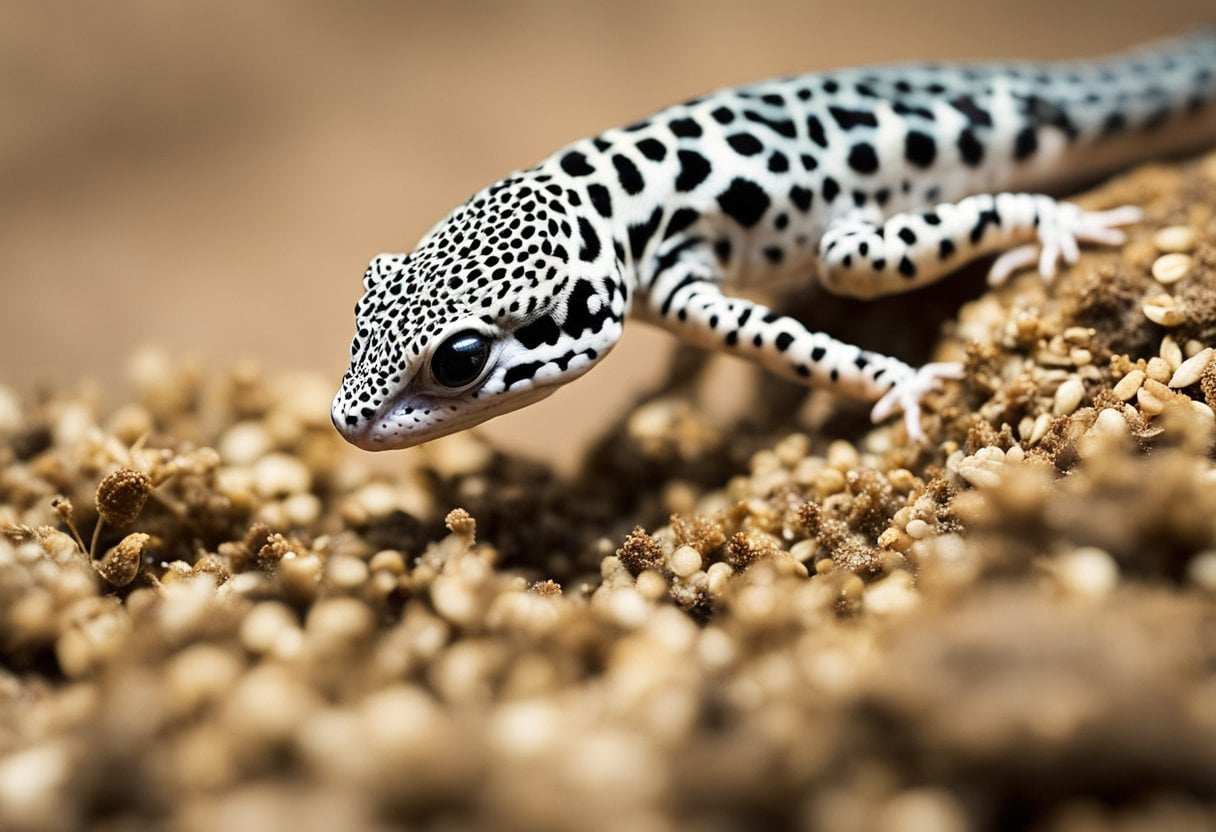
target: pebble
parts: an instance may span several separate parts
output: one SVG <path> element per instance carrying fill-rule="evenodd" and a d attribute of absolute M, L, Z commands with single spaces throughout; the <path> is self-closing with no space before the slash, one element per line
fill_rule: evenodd
<path fill-rule="evenodd" d="M 1094 547 L 1084 547 L 1076 549 L 1060 558 L 1057 564 L 1057 576 L 1065 587 L 1076 594 L 1088 597 L 1101 597 L 1107 595 L 1118 584 L 1119 572 L 1118 567 L 1113 558 L 1104 550 Z"/>
<path fill-rule="evenodd" d="M 348 555 L 342 555 L 329 558 L 325 572 L 329 584 L 334 588 L 347 591 L 357 589 L 365 583 L 369 576 L 369 568 L 367 563 L 359 558 Z"/>
<path fill-rule="evenodd" d="M 1190 255 L 1181 253 L 1168 253 L 1157 258 L 1152 265 L 1151 270 L 1152 276 L 1160 283 L 1167 285 L 1178 282 L 1188 274 L 1192 265 L 1192 259 Z"/>
<path fill-rule="evenodd" d="M 1188 564 L 1187 575 L 1189 581 L 1199 587 L 1210 592 L 1216 592 L 1216 550 L 1206 550 L 1195 555 Z"/>
<path fill-rule="evenodd" d="M 282 496 L 306 492 L 311 488 L 312 480 L 310 471 L 304 463 L 295 457 L 284 453 L 271 453 L 260 458 L 254 465 L 254 486 L 261 497 Z"/>
<path fill-rule="evenodd" d="M 233 465 L 249 465 L 271 451 L 274 446 L 273 439 L 262 423 L 247 421 L 238 423 L 226 430 L 219 440 L 217 448 L 223 461 Z"/>
<path fill-rule="evenodd" d="M 1161 383 L 1168 381 L 1172 373 L 1172 369 L 1164 358 L 1154 357 L 1147 363 L 1146 374 L 1148 379 Z"/>
<path fill-rule="evenodd" d="M 22 426 L 22 410 L 17 396 L 7 387 L 0 386 L 0 433 L 14 432 Z"/>
<path fill-rule="evenodd" d="M 287 606 L 279 602 L 267 601 L 255 605 L 242 621 L 239 632 L 239 637 L 243 646 L 251 652 L 260 654 L 269 653 L 274 647 L 276 642 L 284 632 L 298 627 L 295 616 Z"/>
<path fill-rule="evenodd" d="M 917 518 L 908 522 L 905 529 L 906 533 L 912 538 L 918 540 L 922 539 L 928 535 L 931 529 L 928 523 L 924 519 Z"/>
<path fill-rule="evenodd" d="M 715 596 L 720 596 L 724 594 L 727 588 L 730 577 L 734 574 L 734 570 L 729 564 L 722 562 L 716 562 L 710 566 L 707 572 L 707 587 L 709 592 Z"/>
<path fill-rule="evenodd" d="M 606 611 L 613 622 L 623 628 L 631 630 L 639 627 L 646 622 L 652 611 L 652 605 L 635 589 L 626 587 L 611 590 L 605 606 Z"/>
<path fill-rule="evenodd" d="M 1150 416 L 1159 414 L 1164 411 L 1168 397 L 1162 397 L 1154 392 L 1154 388 L 1162 386 L 1159 382 L 1149 379 L 1144 386 L 1139 389 L 1136 395 L 1137 403 L 1141 411 Z M 1149 385 L 1154 385 L 1151 389 Z"/>
<path fill-rule="evenodd" d="M 673 551 L 668 560 L 669 566 L 674 574 L 682 578 L 686 578 L 700 570 L 702 565 L 702 559 L 700 553 L 691 546 L 683 545 Z"/>
<path fill-rule="evenodd" d="M 1213 348 L 1207 348 L 1181 363 L 1168 381 L 1168 386 L 1172 388 L 1183 388 L 1194 384 L 1199 381 L 1212 357 L 1214 352 Z"/>
<path fill-rule="evenodd" d="M 1159 229 L 1153 236 L 1153 243 L 1159 251 L 1168 253 L 1179 252 L 1189 252 L 1195 248 L 1197 240 L 1195 230 L 1188 226 L 1175 225 Z"/>

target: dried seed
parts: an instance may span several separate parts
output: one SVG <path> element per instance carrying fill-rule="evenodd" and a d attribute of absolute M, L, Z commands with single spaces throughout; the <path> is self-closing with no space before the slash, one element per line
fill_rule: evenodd
<path fill-rule="evenodd" d="M 1189 255 L 1175 252 L 1163 255 L 1156 259 L 1152 265 L 1151 270 L 1152 275 L 1158 282 L 1166 285 L 1176 283 L 1186 276 L 1190 270 L 1192 263 L 1192 259 Z"/>
<path fill-rule="evenodd" d="M 1055 394 L 1053 404 L 1053 414 L 1057 416 L 1070 414 L 1075 411 L 1080 404 L 1084 396 L 1084 385 L 1077 377 L 1071 377 L 1058 387 Z"/>
<path fill-rule="evenodd" d="M 96 498 L 96 507 L 103 520 L 108 524 L 116 526 L 127 525 L 136 519 L 142 510 L 152 489 L 152 484 L 147 475 L 140 471 L 128 468 L 120 468 L 102 480 L 97 489 Z"/>
<path fill-rule="evenodd" d="M 128 535 L 118 544 L 109 550 L 101 560 L 95 563 L 96 571 L 110 584 L 116 587 L 127 586 L 138 573 L 144 551 L 151 539 L 147 533 L 133 533 Z"/>
<path fill-rule="evenodd" d="M 1123 401 L 1128 401 L 1134 397 L 1143 384 L 1147 376 L 1143 370 L 1135 369 L 1128 373 L 1114 386 L 1113 391 L 1116 397 Z"/>
<path fill-rule="evenodd" d="M 1187 226 L 1175 225 L 1159 229 L 1153 236 L 1153 243 L 1160 252 L 1188 252 L 1194 250 L 1196 243 L 1196 235 L 1194 229 Z"/>
<path fill-rule="evenodd" d="M 1168 382 L 1169 388 L 1180 388 L 1187 387 L 1198 382 L 1211 359 L 1214 352 L 1213 348 L 1208 348 L 1182 362 L 1178 367 Z"/>
<path fill-rule="evenodd" d="M 1166 361 L 1172 370 L 1176 370 L 1181 363 L 1183 359 L 1182 349 L 1171 335 L 1167 334 L 1162 340 L 1159 350 L 1159 356 Z"/>
<path fill-rule="evenodd" d="M 1142 304 L 1142 312 L 1149 320 L 1162 326 L 1169 327 L 1178 326 L 1184 321 L 1184 317 L 1175 299 L 1168 295 L 1157 295 L 1145 299 Z"/>

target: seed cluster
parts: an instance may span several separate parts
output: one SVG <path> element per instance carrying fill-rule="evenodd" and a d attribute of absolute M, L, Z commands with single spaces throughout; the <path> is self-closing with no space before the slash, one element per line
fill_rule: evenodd
<path fill-rule="evenodd" d="M 145 352 L 132 361 L 132 401 L 107 412 L 84 390 L 27 397 L 0 387 L 0 827 L 46 831 L 87 827 L 375 829 L 1049 829 L 1209 828 L 1216 820 L 1216 708 L 1210 673 L 1216 662 L 1216 417 L 1216 254 L 1216 159 L 1136 172 L 1087 197 L 1096 207 L 1136 201 L 1148 217 L 1121 252 L 1088 254 L 1049 290 L 1031 274 L 964 306 L 942 352 L 967 355 L 968 378 L 933 401 L 932 447 L 909 446 L 897 424 L 830 441 L 814 429 L 789 433 L 788 402 L 760 395 L 740 426 L 717 425 L 688 393 L 645 403 L 611 431 L 579 477 L 563 481 L 544 466 L 504 457 L 465 433 L 399 456 L 383 471 L 348 450 L 329 425 L 326 383 L 240 366 L 219 376 Z M 1183 311 L 1177 325 L 1162 326 L 1143 306 L 1165 286 Z M 1187 273 L 1174 281 L 1160 257 L 1187 255 Z"/>

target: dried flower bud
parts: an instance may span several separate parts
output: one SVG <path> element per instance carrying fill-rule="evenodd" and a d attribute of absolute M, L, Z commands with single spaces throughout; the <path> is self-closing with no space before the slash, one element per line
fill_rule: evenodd
<path fill-rule="evenodd" d="M 445 518 L 445 525 L 453 534 L 467 538 L 470 544 L 474 541 L 476 526 L 476 520 L 463 508 L 455 508 L 448 513 Z"/>
<path fill-rule="evenodd" d="M 120 587 L 129 584 L 138 574 L 144 552 L 151 540 L 150 534 L 142 533 L 132 533 L 123 538 L 119 543 L 108 551 L 102 559 L 94 564 L 97 571 L 111 586 Z"/>
<path fill-rule="evenodd" d="M 121 526 L 131 523 L 137 518 L 152 490 L 152 482 L 145 473 L 129 468 L 121 468 L 102 480 L 97 489 L 96 501 L 97 509 L 101 517 L 108 525 Z"/>

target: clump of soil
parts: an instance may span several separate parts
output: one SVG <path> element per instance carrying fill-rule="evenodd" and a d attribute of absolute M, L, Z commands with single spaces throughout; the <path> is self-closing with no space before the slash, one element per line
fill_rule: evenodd
<path fill-rule="evenodd" d="M 572 482 L 459 434 L 376 467 L 344 446 L 328 423 L 329 384 L 306 377 L 267 377 L 251 364 L 217 376 L 148 352 L 132 361 L 133 400 L 108 410 L 88 388 L 0 394 L 0 821 L 2 829 L 149 828 L 730 830 L 1209 829 L 1216 823 L 1216 416 L 1216 156 L 1182 165 L 1145 167 L 1081 198 L 1089 207 L 1142 204 L 1146 215 L 1121 249 L 1089 252 L 1050 287 L 1030 273 L 963 306 L 937 354 L 966 361 L 969 376 L 929 402 L 929 445 L 911 445 L 898 422 L 833 439 L 831 404 L 813 400 L 801 423 L 774 415 L 788 400 L 762 392 L 740 426 L 711 424 L 684 390 L 644 403 L 615 429 Z"/>

